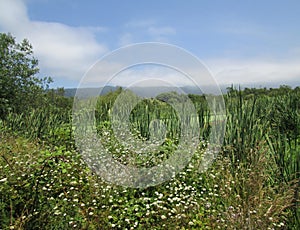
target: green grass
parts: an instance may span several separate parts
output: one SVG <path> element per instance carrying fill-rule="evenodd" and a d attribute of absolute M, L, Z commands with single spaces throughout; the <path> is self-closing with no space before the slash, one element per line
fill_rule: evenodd
<path fill-rule="evenodd" d="M 7 119 L 0 122 L 0 229 L 7 229 L 233 229 L 299 229 L 300 225 L 299 197 L 300 127 L 300 96 L 297 90 L 284 94 L 275 94 L 245 95 L 245 91 L 233 91 L 225 95 L 226 115 L 212 115 L 202 98 L 192 97 L 197 113 L 197 118 L 184 120 L 185 124 L 199 123 L 199 144 L 191 160 L 181 172 L 162 184 L 145 188 L 127 188 L 107 183 L 97 176 L 85 163 L 74 144 L 73 130 L 69 119 L 71 114 L 54 110 L 34 110 L 29 114 L 10 114 Z M 129 121 L 132 137 L 126 139 L 125 145 L 114 132 L 112 123 L 109 119 L 114 102 L 121 91 L 116 91 L 100 98 L 96 103 L 94 98 L 90 105 L 96 104 L 96 127 L 103 144 L 111 153 L 114 159 L 125 165 L 133 165 L 139 167 L 152 167 L 171 157 L 180 146 L 181 125 L 175 110 L 170 107 L 166 102 L 155 99 L 142 100 L 129 112 L 120 111 L 120 117 L 129 115 Z M 224 141 L 219 155 L 207 171 L 200 173 L 199 168 L 203 162 L 202 158 L 208 145 L 210 130 L 215 123 L 222 123 L 226 120 Z M 153 141 L 151 134 L 163 138 L 155 151 L 136 153 L 136 140 L 145 141 Z M 165 133 L 161 129 L 161 123 L 151 123 L 154 119 L 164 121 Z M 84 114 L 90 116 L 90 112 Z"/>

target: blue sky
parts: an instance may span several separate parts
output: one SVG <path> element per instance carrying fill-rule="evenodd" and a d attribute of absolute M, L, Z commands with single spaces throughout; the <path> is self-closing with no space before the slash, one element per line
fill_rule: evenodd
<path fill-rule="evenodd" d="M 182 47 L 198 57 L 210 70 L 219 84 L 245 84 L 250 86 L 259 85 L 264 86 L 280 84 L 300 85 L 300 0 L 293 1 L 263 0 L 259 1 L 215 0 L 185 0 L 159 0 L 144 1 L 132 0 L 123 1 L 109 0 L 105 1 L 53 0 L 0 0 L 0 32 L 9 32 L 19 40 L 26 38 L 33 44 L 35 55 L 40 61 L 41 75 L 51 76 L 55 80 L 51 87 L 76 87 L 87 70 L 100 58 L 112 51 L 122 46 L 142 42 L 164 42 Z"/>

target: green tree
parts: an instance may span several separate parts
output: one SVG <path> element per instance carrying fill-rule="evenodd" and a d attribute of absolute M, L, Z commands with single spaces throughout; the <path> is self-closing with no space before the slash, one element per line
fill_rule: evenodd
<path fill-rule="evenodd" d="M 39 71 L 38 64 L 38 60 L 33 55 L 33 47 L 26 38 L 21 43 L 17 43 L 15 38 L 10 34 L 0 33 L 0 118 L 3 119 L 10 111 L 15 113 L 24 112 L 28 109 L 37 105 L 43 95 L 44 90 L 48 87 L 48 84 L 52 82 L 51 78 L 46 77 L 42 79 L 36 76 Z"/>
<path fill-rule="evenodd" d="M 170 91 L 172 92 L 165 92 L 160 94 L 156 96 L 156 99 L 163 102 L 174 103 L 176 103 L 181 102 L 179 103 L 185 102 L 187 98 L 186 95 L 183 95 L 179 94 L 175 91 Z"/>

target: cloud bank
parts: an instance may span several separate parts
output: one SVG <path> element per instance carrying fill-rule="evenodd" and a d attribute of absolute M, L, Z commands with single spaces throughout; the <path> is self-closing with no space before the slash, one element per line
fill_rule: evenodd
<path fill-rule="evenodd" d="M 42 74 L 48 74 L 56 80 L 74 80 L 74 82 L 79 81 L 89 67 L 109 49 L 106 46 L 97 42 L 94 35 L 95 31 L 101 31 L 102 28 L 85 27 L 74 27 L 59 23 L 36 21 L 30 20 L 24 1 L 18 0 L 8 1 L 4 0 L 0 0 L 0 31 L 5 32 L 9 32 L 19 40 L 27 38 L 34 47 L 34 55 L 38 58 L 40 67 Z"/>
<path fill-rule="evenodd" d="M 209 67 L 212 73 L 219 84 L 227 85 L 231 84 L 258 85 L 269 86 L 267 85 L 294 84 L 300 84 L 300 59 L 284 60 L 286 61 L 280 60 L 252 59 L 224 59 L 217 59 L 207 60 L 206 63 Z"/>

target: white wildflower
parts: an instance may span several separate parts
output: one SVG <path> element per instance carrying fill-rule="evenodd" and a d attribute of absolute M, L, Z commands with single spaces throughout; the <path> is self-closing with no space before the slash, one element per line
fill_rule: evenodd
<path fill-rule="evenodd" d="M 163 220 L 167 218 L 165 215 L 161 215 L 161 219 Z"/>
<path fill-rule="evenodd" d="M 0 180 L 0 182 L 6 182 L 7 180 L 7 178 L 4 178 Z"/>

